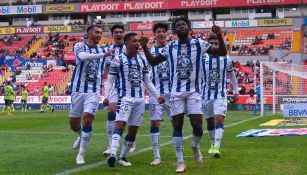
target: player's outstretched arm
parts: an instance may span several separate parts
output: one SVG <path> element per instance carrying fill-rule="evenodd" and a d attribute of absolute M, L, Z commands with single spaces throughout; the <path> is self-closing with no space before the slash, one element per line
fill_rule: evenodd
<path fill-rule="evenodd" d="M 153 56 L 150 52 L 148 47 L 147 46 L 148 40 L 149 39 L 143 36 L 142 35 L 139 41 L 142 47 L 147 60 L 148 61 L 150 65 L 154 66 L 164 61 L 164 58 L 163 60 L 162 55 Z"/>
<path fill-rule="evenodd" d="M 107 81 L 105 85 L 105 99 L 103 103 L 104 105 L 108 105 L 109 101 L 108 102 L 109 98 L 111 89 L 113 87 L 113 83 L 114 83 L 117 77 L 116 75 L 109 74 L 108 77 Z"/>
<path fill-rule="evenodd" d="M 221 30 L 222 29 L 218 26 L 214 25 L 212 28 L 212 32 L 216 34 L 218 38 L 219 44 L 219 48 L 211 48 L 209 51 L 210 54 L 216 55 L 225 56 L 227 55 L 227 51 L 224 41 Z"/>
<path fill-rule="evenodd" d="M 145 85 L 147 88 L 151 93 L 154 97 L 155 98 L 156 98 L 159 104 L 161 104 L 165 102 L 164 98 L 160 96 L 158 96 L 158 93 L 150 78 L 150 74 L 148 73 L 147 72 L 144 76 L 144 79 Z"/>
<path fill-rule="evenodd" d="M 103 59 L 109 56 L 111 56 L 112 52 L 113 51 L 109 51 L 106 53 L 102 53 L 96 54 L 83 52 L 79 52 L 77 55 L 78 58 L 82 61 L 86 61 L 97 60 L 103 58 Z"/>

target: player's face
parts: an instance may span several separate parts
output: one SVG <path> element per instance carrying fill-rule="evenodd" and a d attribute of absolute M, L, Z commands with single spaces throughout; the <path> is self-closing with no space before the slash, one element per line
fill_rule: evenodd
<path fill-rule="evenodd" d="M 101 39 L 102 35 L 102 29 L 97 27 L 94 27 L 93 29 L 88 32 L 88 39 L 92 41 L 94 44 L 98 44 Z"/>
<path fill-rule="evenodd" d="M 175 30 L 176 34 L 180 37 L 188 37 L 189 32 L 190 30 L 188 25 L 185 21 L 181 20 L 180 20 L 176 22 L 175 26 Z"/>
<path fill-rule="evenodd" d="M 123 30 L 119 28 L 115 28 L 113 34 L 112 35 L 115 41 L 115 43 L 119 43 L 117 44 L 122 43 L 123 43 L 124 33 L 124 31 Z"/>
<path fill-rule="evenodd" d="M 161 44 L 165 44 L 166 43 L 166 39 L 167 31 L 163 28 L 158 28 L 155 33 L 155 38 L 157 42 Z"/>
<path fill-rule="evenodd" d="M 137 53 L 140 47 L 139 41 L 139 37 L 137 35 L 135 36 L 130 37 L 129 41 L 127 41 L 126 47 L 128 51 L 129 49 L 130 53 L 131 51 Z"/>
<path fill-rule="evenodd" d="M 218 39 L 212 39 L 208 41 L 210 42 L 208 43 L 212 44 L 212 47 L 215 48 L 219 48 L 219 44 Z"/>

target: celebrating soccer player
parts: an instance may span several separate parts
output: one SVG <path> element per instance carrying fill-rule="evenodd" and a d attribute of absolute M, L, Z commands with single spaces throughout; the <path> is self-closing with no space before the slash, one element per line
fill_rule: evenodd
<path fill-rule="evenodd" d="M 74 50 L 76 58 L 76 66 L 73 73 L 71 87 L 71 93 L 72 91 L 71 100 L 71 106 L 69 114 L 70 118 L 70 126 L 72 130 L 76 132 L 79 136 L 74 143 L 73 148 L 78 149 L 79 147 L 79 152 L 76 158 L 76 164 L 85 164 L 84 155 L 88 145 L 91 136 L 92 130 L 92 122 L 98 108 L 101 93 L 102 85 L 103 81 L 102 81 L 105 57 L 110 56 L 112 51 L 105 53 L 104 48 L 99 46 L 98 45 L 102 35 L 102 30 L 100 26 L 92 25 L 87 28 L 87 33 L 88 41 L 78 43 L 74 46 Z M 81 127 L 81 116 L 83 120 Z"/>
<path fill-rule="evenodd" d="M 202 123 L 202 119 L 201 84 L 201 68 L 200 66 L 202 53 L 208 52 L 212 54 L 222 55 L 223 56 L 227 54 L 227 51 L 223 39 L 220 34 L 222 32 L 218 26 L 213 26 L 212 31 L 215 33 L 219 33 L 219 37 L 220 47 L 218 48 L 213 47 L 208 43 L 200 39 L 195 39 L 189 38 L 189 33 L 191 30 L 191 22 L 187 19 L 183 17 L 175 19 L 172 25 L 173 32 L 176 33 L 179 39 L 171 42 L 171 44 L 158 55 L 154 56 L 149 52 L 147 46 L 148 38 L 142 37 L 140 41 L 147 59 L 150 64 L 154 65 L 162 62 L 166 60 L 170 63 L 171 81 L 172 87 L 170 101 L 170 114 L 172 117 L 172 122 L 174 130 L 173 133 L 173 142 L 177 159 L 177 166 L 175 172 L 181 173 L 185 171 L 186 167 L 183 157 L 183 133 L 182 131 L 184 118 L 184 114 L 187 113 L 190 119 L 191 124 L 193 128 L 193 135 L 192 148 L 195 159 L 198 163 L 202 163 L 203 161 L 202 155 L 199 148 L 199 143 L 203 134 Z"/>
<path fill-rule="evenodd" d="M 117 80 L 119 85 L 119 97 L 117 109 L 115 128 L 112 137 L 111 150 L 111 154 L 108 158 L 108 163 L 109 167 L 115 167 L 117 151 L 120 145 L 120 140 L 124 131 L 126 124 L 128 125 L 128 133 L 125 138 L 125 141 L 120 154 L 118 161 L 122 166 L 131 166 L 131 163 L 125 158 L 129 150 L 134 144 L 138 127 L 142 124 L 145 108 L 145 91 L 143 83 L 144 80 L 146 86 L 155 98 L 157 98 L 159 103 L 164 103 L 164 97 L 158 97 L 158 94 L 150 79 L 149 68 L 144 58 L 138 54 L 139 46 L 139 39 L 136 33 L 127 33 L 124 38 L 124 42 L 126 46 L 126 52 L 120 55 L 119 58 L 112 59 L 112 62 L 110 66 L 108 80 L 106 84 L 106 90 L 104 103 L 106 106 L 109 102 L 110 94 L 114 81 Z"/>
<path fill-rule="evenodd" d="M 224 119 L 226 115 L 227 111 L 227 76 L 230 76 L 230 81 L 233 87 L 234 91 L 235 99 L 238 95 L 238 87 L 236 77 L 232 65 L 232 60 L 227 56 L 220 56 L 214 53 L 207 53 L 203 55 L 202 61 L 203 75 L 204 80 L 203 95 L 203 108 L 207 121 L 207 128 L 209 136 L 211 140 L 211 147 L 208 152 L 215 157 L 220 157 L 219 149 L 224 130 Z M 219 39 L 217 39 L 221 37 L 213 33 L 209 36 L 208 40 L 212 47 L 219 48 Z"/>
<path fill-rule="evenodd" d="M 169 118 L 169 95 L 171 89 L 170 80 L 170 68 L 167 60 L 155 66 L 152 66 L 152 81 L 159 94 L 159 95 L 163 96 L 165 100 L 165 104 L 159 104 L 154 96 L 150 94 L 149 105 L 150 116 L 151 122 L 150 134 L 151 142 L 154 154 L 154 160 L 149 164 L 155 166 L 161 164 L 160 147 L 159 149 L 160 143 L 160 134 L 159 129 L 161 120 L 163 120 L 163 111 L 167 111 L 166 112 Z M 168 25 L 163 23 L 158 23 L 153 26 L 153 31 L 155 38 L 155 46 L 151 48 L 151 52 L 153 55 L 157 55 L 163 50 L 167 43 L 166 38 L 168 29 Z"/>
<path fill-rule="evenodd" d="M 119 58 L 119 55 L 125 52 L 126 48 L 123 41 L 124 37 L 124 26 L 119 24 L 116 24 L 111 27 L 110 31 L 112 35 L 114 40 L 114 44 L 106 48 L 107 52 L 111 49 L 113 49 L 114 50 L 112 54 L 115 57 L 109 56 L 111 57 L 106 58 L 106 61 L 104 71 L 104 78 L 108 78 L 107 77 L 109 71 L 109 68 L 111 61 L 112 58 Z M 109 141 L 108 149 L 102 153 L 106 156 L 110 156 L 110 147 L 112 139 L 112 133 L 113 135 L 115 121 L 116 115 L 116 106 L 118 99 L 117 86 L 118 86 L 116 82 L 115 82 L 112 87 L 109 99 L 108 114 L 106 125 L 106 129 Z"/>

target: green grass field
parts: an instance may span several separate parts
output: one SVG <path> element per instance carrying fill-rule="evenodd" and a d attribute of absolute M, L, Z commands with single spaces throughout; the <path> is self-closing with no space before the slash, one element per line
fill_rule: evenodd
<path fill-rule="evenodd" d="M 115 169 L 109 169 L 106 163 L 106 157 L 101 156 L 107 145 L 107 138 L 105 134 L 105 130 L 106 112 L 102 111 L 98 113 L 94 122 L 93 130 L 94 132 L 90 142 L 89 148 L 85 158 L 86 164 L 82 166 L 75 165 L 76 150 L 72 150 L 72 144 L 77 137 L 69 128 L 68 111 L 57 111 L 54 113 L 45 113 L 41 114 L 36 112 L 16 113 L 12 118 L 4 115 L 0 116 L 0 175 L 32 174 L 35 175 L 58 174 L 68 174 L 74 172 L 77 174 L 105 174 L 128 175 L 132 174 L 147 175 L 160 175 L 175 174 L 174 172 L 176 159 L 172 143 L 172 129 L 169 121 L 165 120 L 162 124 L 160 131 L 162 136 L 161 141 L 162 145 L 161 149 L 161 153 L 163 164 L 157 167 L 153 167 L 149 165 L 153 157 L 150 143 L 149 130 L 149 116 L 146 112 L 144 125 L 140 128 L 137 139 L 137 151 L 127 159 L 134 165 L 128 168 L 117 165 Z M 274 174 L 278 175 L 285 174 L 298 174 L 307 175 L 307 136 L 248 138 L 236 138 L 235 136 L 241 132 L 253 128 L 263 128 L 258 125 L 275 118 L 281 118 L 281 116 L 275 116 L 256 118 L 247 112 L 240 112 L 230 111 L 226 119 L 226 128 L 221 150 L 222 157 L 218 159 L 214 159 L 208 155 L 209 141 L 207 134 L 205 132 L 201 145 L 201 150 L 205 158 L 204 164 L 200 165 L 195 162 L 193 156 L 192 151 L 190 147 L 191 139 L 187 138 L 184 143 L 184 152 L 187 169 L 186 174 L 255 174 Z M 190 125 L 188 120 L 185 120 L 184 135 L 188 136 L 192 133 Z"/>

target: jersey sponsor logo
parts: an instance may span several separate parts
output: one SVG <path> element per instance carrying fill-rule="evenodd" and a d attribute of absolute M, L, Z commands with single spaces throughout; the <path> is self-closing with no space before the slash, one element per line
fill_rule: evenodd
<path fill-rule="evenodd" d="M 132 87 L 139 87 L 141 86 L 142 78 L 141 73 L 139 70 L 138 72 L 137 65 L 132 65 L 130 69 L 129 70 L 128 79 L 130 82 Z"/>
<path fill-rule="evenodd" d="M 87 65 L 85 69 L 86 76 L 86 80 L 89 82 L 93 82 L 93 83 L 97 81 L 98 74 L 99 68 L 99 61 L 97 60 L 92 60 L 94 61 L 90 61 Z"/>
<path fill-rule="evenodd" d="M 170 74 L 169 63 L 166 61 L 163 62 L 157 65 L 157 73 L 159 74 L 159 78 L 161 82 L 166 81 L 168 81 L 170 76 L 169 76 Z"/>
<path fill-rule="evenodd" d="M 176 71 L 178 79 L 182 80 L 186 80 L 190 78 L 190 74 L 189 73 L 193 71 L 193 67 L 192 62 L 188 59 L 187 55 L 182 55 L 178 56 L 177 66 L 176 67 Z"/>

